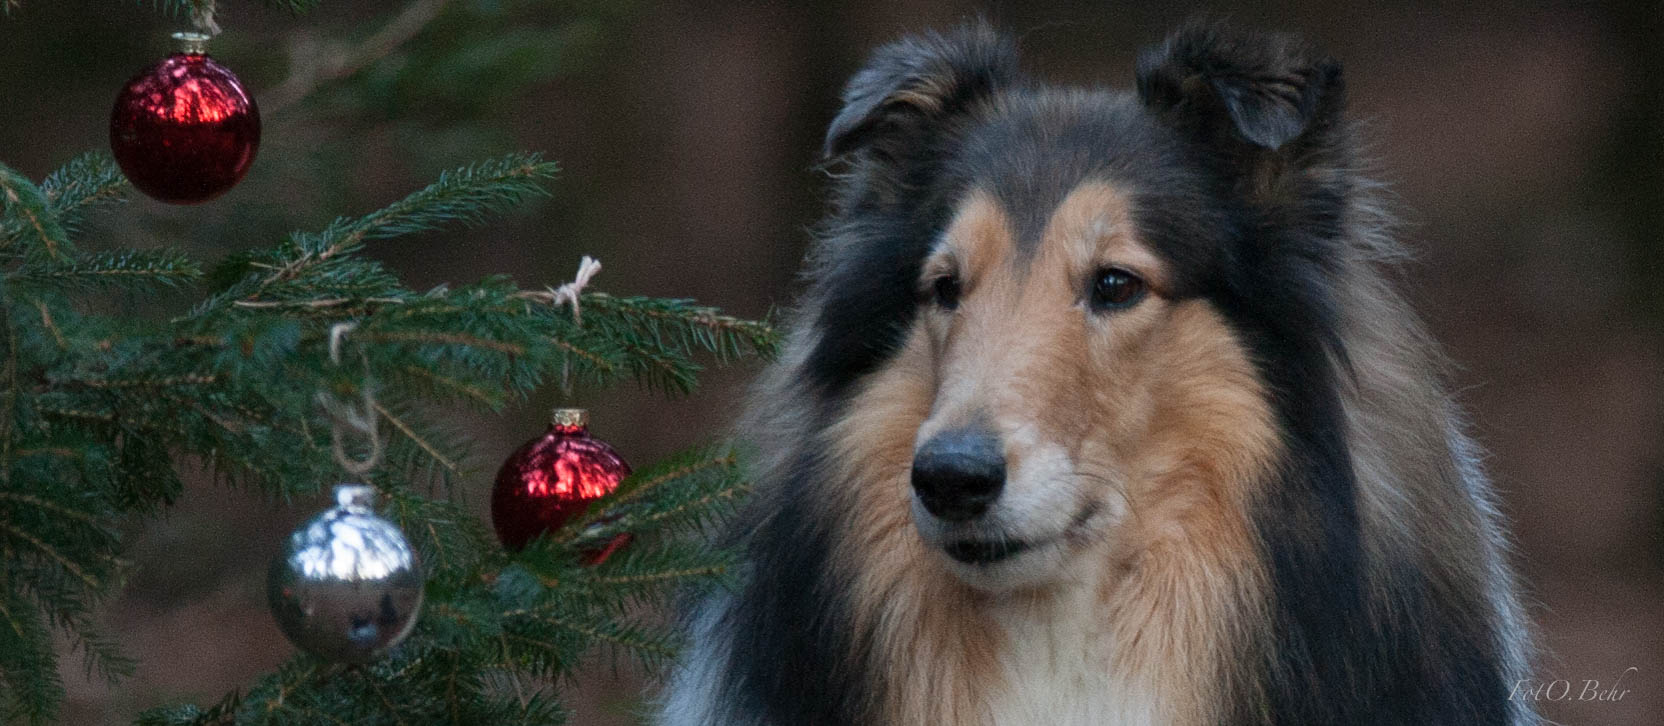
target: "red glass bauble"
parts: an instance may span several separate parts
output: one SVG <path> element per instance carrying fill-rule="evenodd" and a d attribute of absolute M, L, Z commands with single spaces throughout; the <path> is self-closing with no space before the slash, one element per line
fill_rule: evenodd
<path fill-rule="evenodd" d="M 519 550 L 541 534 L 558 528 L 585 512 L 593 501 L 614 491 L 631 470 L 619 453 L 607 443 L 590 435 L 587 426 L 587 413 L 581 409 L 556 409 L 550 428 L 544 435 L 528 442 L 510 456 L 498 472 L 493 489 L 491 507 L 492 519 L 499 541 L 509 550 Z M 584 554 L 585 564 L 597 564 L 629 541 L 630 534 L 619 534 L 602 547 Z"/>
<path fill-rule="evenodd" d="M 252 164 L 258 148 L 261 127 L 257 106 L 236 75 L 202 52 L 178 52 L 132 78 L 118 96 L 111 117 L 111 144 L 114 157 L 129 180 L 142 192 L 160 201 L 177 204 L 195 204 L 213 199 L 240 182 Z"/>

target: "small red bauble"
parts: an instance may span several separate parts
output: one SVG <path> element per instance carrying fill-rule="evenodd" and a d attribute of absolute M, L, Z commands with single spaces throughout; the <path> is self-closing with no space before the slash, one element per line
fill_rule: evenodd
<path fill-rule="evenodd" d="M 177 204 L 196 204 L 215 198 L 239 182 L 251 166 L 257 152 L 261 129 L 257 105 L 233 73 L 202 52 L 206 36 L 179 32 L 174 37 L 182 42 L 182 49 L 132 78 L 118 96 L 111 117 L 111 146 L 115 159 L 135 188 L 160 201 Z"/>
<path fill-rule="evenodd" d="M 585 512 L 593 501 L 614 491 L 631 470 L 619 453 L 607 443 L 590 435 L 587 426 L 587 412 L 582 409 L 555 409 L 549 430 L 542 436 L 528 442 L 510 456 L 499 470 L 494 485 L 491 505 L 492 519 L 499 541 L 509 550 L 519 550 L 541 534 L 558 528 Z M 598 549 L 584 553 L 584 564 L 598 564 L 629 541 L 630 535 L 623 532 Z"/>

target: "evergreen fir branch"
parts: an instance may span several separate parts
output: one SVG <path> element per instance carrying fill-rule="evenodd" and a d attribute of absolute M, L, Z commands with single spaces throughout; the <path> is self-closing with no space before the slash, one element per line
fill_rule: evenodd
<path fill-rule="evenodd" d="M 439 180 L 395 203 L 343 226 L 345 236 L 331 245 L 336 248 L 347 246 L 361 240 L 389 238 L 435 229 L 445 224 L 459 221 L 472 226 L 483 223 L 487 215 L 500 213 L 519 204 L 528 198 L 549 195 L 543 184 L 554 177 L 559 170 L 557 164 L 543 161 L 539 153 L 517 153 L 441 174 Z"/>
<path fill-rule="evenodd" d="M 83 455 L 72 458 L 36 455 L 37 447 L 28 446 L 29 455 L 17 455 L 20 448 L 14 450 L 14 460 L 0 489 L 0 527 L 6 527 L 17 539 L 0 538 L 0 544 L 15 555 L 21 550 L 40 553 L 49 561 L 61 563 L 65 571 L 95 587 L 100 580 L 109 580 L 118 568 L 112 558 L 119 543 L 118 529 L 112 520 L 107 488 L 110 471 L 107 445 L 83 440 Z"/>
<path fill-rule="evenodd" d="M 289 373 L 284 366 L 302 353 L 302 346 L 309 332 L 301 323 L 276 317 L 265 316 L 241 319 L 207 321 L 206 325 L 185 325 L 171 331 L 167 343 L 194 356 L 211 370 L 232 380 L 258 381 L 263 376 Z"/>
<path fill-rule="evenodd" d="M 5 358 L 0 367 L 0 377 L 4 378 L 4 388 L 0 392 L 4 402 L 0 406 L 0 480 L 9 483 L 11 476 L 12 451 L 14 447 L 18 404 L 21 393 L 19 335 L 12 319 L 13 312 L 4 294 L 0 294 L 0 328 L 4 334 L 0 341 L 5 343 Z"/>
<path fill-rule="evenodd" d="M 731 554 L 702 547 L 691 547 L 683 542 L 656 548 L 630 547 L 610 558 L 603 564 L 590 570 L 587 584 L 611 590 L 615 588 L 650 589 L 659 592 L 664 592 L 658 585 L 668 582 L 720 577 L 726 574 L 733 561 Z"/>
<path fill-rule="evenodd" d="M 23 249 L 26 256 L 32 260 L 67 261 L 69 253 L 73 251 L 65 230 L 50 209 L 47 199 L 31 181 L 4 164 L 0 164 L 0 223 L 0 248 L 9 247 L 12 242 L 26 240 Z"/>
<path fill-rule="evenodd" d="M 36 613 L 32 603 L 22 602 L 12 593 L 0 589 L 0 682 L 5 688 L 0 690 L 0 721 L 45 724 L 56 720 L 64 692 L 57 670 L 49 631 Z M 10 552 L 0 551 L 9 558 Z"/>
<path fill-rule="evenodd" d="M 8 275 L 8 282 L 68 290 L 78 290 L 99 287 L 116 287 L 134 289 L 153 287 L 174 287 L 193 282 L 202 275 L 198 265 L 182 252 L 175 250 L 126 250 L 95 253 L 70 261 L 28 265 Z"/>
<path fill-rule="evenodd" d="M 499 375 L 507 375 L 510 390 L 521 391 L 540 382 L 546 374 L 559 370 L 576 382 L 606 386 L 621 377 L 631 377 L 651 388 L 680 394 L 692 390 L 701 367 L 689 357 L 698 350 L 772 353 L 772 333 L 727 319 L 714 319 L 707 309 L 684 311 L 686 303 L 668 308 L 676 318 L 695 321 L 687 325 L 694 333 L 684 336 L 611 320 L 607 311 L 576 326 L 564 309 L 552 309 L 535 303 L 502 280 L 496 279 L 457 290 L 442 290 L 406 297 L 318 297 L 279 301 L 270 299 L 231 301 L 233 308 L 278 311 L 285 315 L 331 322 L 345 316 L 362 319 L 356 338 L 388 344 L 405 342 L 484 348 L 473 352 L 435 350 L 418 356 L 415 368 L 433 371 L 432 381 L 402 381 L 434 394 L 446 383 L 444 396 L 462 395 L 496 409 L 505 399 L 500 396 L 481 396 L 480 391 L 503 385 Z M 697 326 L 703 321 L 712 323 L 726 331 L 719 336 Z M 476 353 L 494 353 L 507 358 L 481 358 Z M 408 366 L 395 375 L 403 378 Z M 664 311 L 648 308 L 656 316 Z"/>
<path fill-rule="evenodd" d="M 87 341 L 99 327 L 97 320 L 89 320 L 69 307 L 71 297 L 49 289 L 9 284 L 0 273 L 0 315 L 7 316 L 0 324 L 6 345 L 12 350 L 7 359 L 18 362 L 21 388 L 12 390 L 25 390 L 40 379 L 39 372 L 44 369 L 59 369 L 78 360 L 77 351 L 71 349 L 75 346 L 97 345 Z"/>
<path fill-rule="evenodd" d="M 40 317 L 43 329 L 49 333 L 53 341 L 60 350 L 68 349 L 68 341 L 61 328 L 57 325 L 55 317 L 44 300 L 38 298 L 30 297 L 27 301 L 35 307 Z"/>
<path fill-rule="evenodd" d="M 510 641 L 545 648 L 558 652 L 562 649 L 559 640 L 576 636 L 574 642 L 586 645 L 591 642 L 600 642 L 636 655 L 647 668 L 654 669 L 677 654 L 680 646 L 680 640 L 668 631 L 625 623 L 600 614 L 566 614 L 571 608 L 557 605 L 539 610 L 512 614 L 504 637 Z M 519 653 L 523 656 L 542 656 L 538 654 Z M 566 631 L 563 637 L 556 631 Z"/>
<path fill-rule="evenodd" d="M 386 712 L 391 715 L 396 726 L 410 726 L 399 714 L 401 710 L 387 695 L 384 689 L 379 686 L 375 679 L 365 674 L 363 670 L 356 671 L 362 676 L 370 691 L 375 694 L 386 708 Z"/>
<path fill-rule="evenodd" d="M 611 326 L 660 339 L 669 337 L 674 345 L 711 352 L 726 360 L 753 354 L 770 360 L 778 353 L 779 336 L 767 322 L 746 320 L 720 314 L 715 308 L 699 306 L 688 301 L 632 297 L 616 297 L 603 293 L 590 293 L 583 296 L 586 323 Z"/>
<path fill-rule="evenodd" d="M 424 604 L 424 621 L 417 626 L 418 637 L 429 647 L 441 649 L 449 653 L 459 653 L 468 647 L 484 641 L 498 639 L 501 632 L 501 613 L 476 590 L 455 589 L 446 587 L 456 583 L 442 583 L 437 587 L 430 585 L 430 590 L 438 590 L 444 596 L 435 598 L 430 607 Z"/>
<path fill-rule="evenodd" d="M 45 500 L 35 495 L 9 491 L 0 491 L 0 499 L 20 504 L 49 512 L 56 516 L 67 517 L 94 526 L 103 526 L 105 522 L 103 518 L 93 513 Z M 18 451 L 17 456 L 34 455 L 33 451 L 26 452 Z"/>
<path fill-rule="evenodd" d="M 609 380 L 618 368 L 607 355 L 592 349 L 588 349 L 570 341 L 556 339 L 553 344 L 564 354 L 563 364 L 584 372 L 575 374 L 597 379 L 601 381 Z"/>
<path fill-rule="evenodd" d="M 115 414 L 107 410 L 101 410 L 66 407 L 57 407 L 49 406 L 40 406 L 38 410 L 46 414 L 67 418 L 101 422 L 114 422 L 116 419 Z"/>
<path fill-rule="evenodd" d="M 121 679 L 132 675 L 137 665 L 136 661 L 121 650 L 119 645 L 93 626 L 90 615 L 85 622 L 76 624 L 68 630 L 72 637 L 72 650 L 81 650 L 86 668 L 86 674 L 89 679 L 94 675 L 101 677 L 106 684 L 113 685 L 119 683 Z"/>
<path fill-rule="evenodd" d="M 242 298 L 241 302 L 310 300 L 322 296 L 337 296 L 362 299 L 400 296 L 407 294 L 396 278 L 377 262 L 355 258 L 349 253 L 358 249 L 355 245 L 328 257 L 311 258 L 309 253 L 287 249 L 271 259 L 252 262 L 250 270 L 269 275 L 260 281 L 248 280 L 238 285 L 256 291 Z"/>
<path fill-rule="evenodd" d="M 541 694 L 532 694 L 520 703 L 499 702 L 494 704 L 487 702 L 487 710 L 480 711 L 457 723 L 514 723 L 529 726 L 562 726 L 568 722 L 568 712 L 556 701 Z"/>
<path fill-rule="evenodd" d="M 373 332 L 363 334 L 359 337 L 373 342 L 392 343 L 410 343 L 443 346 L 460 346 L 516 356 L 526 355 L 527 351 L 525 346 L 511 342 L 494 340 L 483 337 L 443 330 L 401 330 L 399 331 Z"/>
<path fill-rule="evenodd" d="M 440 374 L 430 368 L 417 365 L 408 365 L 399 370 L 399 375 L 407 381 L 421 381 L 416 385 L 407 385 L 430 398 L 458 396 L 478 403 L 490 410 L 498 410 L 505 402 L 505 397 L 501 392 L 464 380 L 460 377 Z"/>
<path fill-rule="evenodd" d="M 662 569 L 646 572 L 597 578 L 596 583 L 603 585 L 629 585 L 633 586 L 650 585 L 655 587 L 661 583 L 698 578 L 708 578 L 726 574 L 729 566 L 726 562 L 692 567 L 683 567 L 671 569 Z"/>
<path fill-rule="evenodd" d="M 627 507 L 634 501 L 640 499 L 657 488 L 711 470 L 728 471 L 737 465 L 737 459 L 732 451 L 714 452 L 692 452 L 658 465 L 643 476 L 635 476 L 618 488 L 607 503 L 614 507 Z"/>
<path fill-rule="evenodd" d="M 113 553 L 115 539 L 109 530 L 79 526 L 65 526 L 47 519 L 34 517 L 32 522 L 0 522 L 0 542 L 6 551 L 21 559 L 13 565 L 14 587 L 33 589 L 39 596 L 46 615 L 54 622 L 75 622 L 77 614 L 87 610 L 91 602 L 104 594 L 104 583 L 117 580 L 122 563 Z M 49 532 L 44 530 L 56 525 L 62 529 Z"/>
<path fill-rule="evenodd" d="M 62 379 L 51 381 L 51 385 L 60 386 L 107 390 L 129 388 L 160 388 L 180 386 L 212 385 L 218 381 L 218 377 L 212 374 L 196 373 L 188 373 L 179 375 L 153 378 L 117 379 Z"/>
<path fill-rule="evenodd" d="M 96 629 L 91 615 L 94 604 L 107 594 L 123 564 L 113 553 L 118 538 L 107 519 L 97 509 L 78 506 L 81 493 L 72 487 L 42 485 L 67 478 L 63 474 L 84 469 L 85 459 L 74 459 L 67 468 L 60 457 L 50 457 L 43 461 L 18 460 L 8 480 L 11 489 L 0 490 L 0 582 L 7 586 L 0 590 L 0 619 L 4 619 L 18 642 L 6 643 L 6 629 L 0 627 L 0 650 L 21 649 L 16 655 L 55 671 L 50 630 L 58 630 L 67 636 L 72 650 L 81 652 L 90 676 L 94 671 L 109 680 L 131 672 L 132 664 Z M 59 699 L 61 691 L 40 691 L 24 677 L 8 672 L 7 658 L 0 659 L 0 715 L 6 702 L 32 702 L 41 697 Z M 39 722 L 51 719 L 50 714 L 32 706 L 13 716 Z"/>
<path fill-rule="evenodd" d="M 616 552 L 600 564 L 570 569 L 551 589 L 551 597 L 563 600 L 589 602 L 617 617 L 624 617 L 639 608 L 655 608 L 669 603 L 672 597 L 689 586 L 701 589 L 727 581 L 737 553 L 678 538 L 638 536 L 628 546 Z"/>
<path fill-rule="evenodd" d="M 252 309 L 261 308 L 273 309 L 277 308 L 317 310 L 329 315 L 347 315 L 351 316 L 368 314 L 374 306 L 403 304 L 405 300 L 397 297 L 373 298 L 330 297 L 326 298 L 293 299 L 287 300 L 239 300 L 234 303 L 235 307 Z"/>
<path fill-rule="evenodd" d="M 122 571 L 116 524 L 123 513 L 154 513 L 182 491 L 177 460 L 198 461 L 217 480 L 284 498 L 313 491 L 339 474 L 329 450 L 329 421 L 312 399 L 318 390 L 349 398 L 372 386 L 386 444 L 385 459 L 368 477 L 384 490 L 427 575 L 428 608 L 411 639 L 382 661 L 361 669 L 335 669 L 304 655 L 213 708 L 177 707 L 147 712 L 144 723 L 306 723 L 559 722 L 565 715 L 551 695 L 504 692 L 505 678 L 568 676 L 588 648 L 603 643 L 656 664 L 678 645 L 673 635 L 630 621 L 631 605 L 662 603 L 677 585 L 709 586 L 726 578 L 733 554 L 670 537 L 678 527 L 720 515 L 745 488 L 731 452 L 696 451 L 644 470 L 582 519 L 513 557 L 503 552 L 476 513 L 455 501 L 416 493 L 469 472 L 467 446 L 427 406 L 458 401 L 494 411 L 563 373 L 575 382 L 608 386 L 629 377 L 666 392 L 690 390 L 701 368 L 697 356 L 773 355 L 778 343 L 766 324 L 739 320 L 685 301 L 586 295 L 582 324 L 540 292 L 522 291 L 505 277 L 417 293 L 377 262 L 352 254 L 370 240 L 417 232 L 452 221 L 473 222 L 537 193 L 554 168 L 524 154 L 460 170 L 380 211 L 291 236 L 273 249 L 235 255 L 206 276 L 207 298 L 175 321 L 141 321 L 80 311 L 79 290 L 181 286 L 204 277 L 191 259 L 171 251 L 78 254 L 63 246 L 59 260 L 25 250 L 42 244 L 6 206 L 14 266 L 0 275 L 0 385 L 0 543 L 9 569 L 0 573 L 0 604 L 40 624 L 29 668 L 53 670 L 52 631 L 62 629 L 92 668 L 111 678 L 127 663 L 92 626 L 92 606 L 112 592 Z M 109 163 L 89 156 L 60 170 L 43 190 L 47 212 L 66 219 L 115 193 L 98 175 Z M 638 540 L 596 567 L 581 564 L 582 551 L 622 531 L 637 533 Z M 21 694 L 0 656 L 0 704 L 31 698 L 54 709 L 59 692 Z M 344 342 L 345 364 L 330 360 L 331 327 L 343 321 L 355 326 Z"/>
<path fill-rule="evenodd" d="M 152 513 L 174 502 L 184 490 L 184 483 L 172 462 L 171 453 L 163 442 L 155 440 L 143 432 L 129 428 L 118 437 L 117 451 L 114 458 L 115 470 L 111 485 L 114 503 L 121 511 Z"/>
<path fill-rule="evenodd" d="M 382 209 L 355 220 L 338 219 L 319 235 L 297 235 L 284 253 L 286 260 L 257 285 L 244 299 L 256 299 L 274 284 L 295 278 L 310 268 L 355 250 L 364 241 L 392 237 L 430 230 L 451 222 L 478 224 L 489 214 L 497 213 L 518 204 L 528 197 L 546 195 L 542 182 L 552 178 L 559 168 L 554 164 L 542 161 L 540 154 L 514 154 L 442 174 L 437 182 Z"/>
<path fill-rule="evenodd" d="M 59 446 L 55 447 L 23 447 L 15 449 L 13 453 L 14 458 L 20 459 L 29 457 L 42 456 L 55 457 L 70 460 L 78 460 L 84 457 L 83 452 L 67 447 Z"/>
<path fill-rule="evenodd" d="M 373 408 L 378 414 L 392 424 L 395 430 L 411 443 L 430 460 L 441 467 L 452 476 L 461 474 L 460 465 L 444 453 L 440 446 L 414 429 L 412 424 L 406 422 L 378 402 L 373 402 Z"/>
<path fill-rule="evenodd" d="M 603 498 L 589 513 L 597 519 L 572 535 L 562 529 L 565 545 L 573 548 L 584 549 L 600 546 L 619 534 L 650 535 L 661 532 L 700 532 L 713 522 L 730 514 L 750 491 L 751 487 L 737 469 L 708 468 L 658 484 L 652 496 L 625 506 L 612 505 Z"/>
<path fill-rule="evenodd" d="M 735 478 L 715 480 L 715 486 L 698 490 L 690 496 L 666 497 L 650 510 L 641 512 L 629 520 L 629 524 L 647 531 L 687 523 L 701 529 L 711 520 L 730 513 L 737 503 L 751 493 L 751 483 Z"/>
<path fill-rule="evenodd" d="M 135 722 L 136 726 L 234 726 L 236 722 L 236 712 L 241 702 L 241 693 L 233 692 L 208 709 L 203 709 L 194 704 L 184 704 L 154 708 L 141 713 Z"/>
<path fill-rule="evenodd" d="M 510 723 L 531 725 L 564 723 L 565 713 L 555 701 L 536 693 L 513 700 L 504 697 L 500 688 L 482 679 L 490 665 L 457 651 L 420 647 L 403 647 L 374 664 L 358 667 L 321 666 L 314 658 L 299 657 L 237 699 L 232 709 L 216 709 L 221 715 L 233 709 L 236 717 L 210 720 L 214 714 L 187 707 L 152 710 L 141 723 L 174 724 L 355 724 Z"/>
<path fill-rule="evenodd" d="M 508 668 L 525 668 L 541 675 L 557 676 L 563 663 L 574 659 L 584 652 L 584 641 L 573 637 L 584 635 L 583 631 L 569 631 L 561 630 L 552 634 L 520 632 L 500 635 L 502 661 Z"/>
<path fill-rule="evenodd" d="M 53 561 L 60 567 L 86 584 L 89 590 L 98 591 L 103 588 L 98 579 L 85 568 L 52 544 L 22 529 L 5 522 L 0 522 L 0 533 L 29 546 L 30 550 Z"/>
<path fill-rule="evenodd" d="M 405 532 L 432 582 L 454 585 L 459 582 L 477 577 L 483 552 L 495 546 L 474 515 L 451 502 L 420 497 L 406 490 L 389 491 L 389 517 L 399 524 Z"/>
<path fill-rule="evenodd" d="M 113 159 L 103 152 L 88 152 L 82 154 L 48 176 L 40 187 L 49 204 L 49 208 L 65 228 L 73 230 L 85 208 L 104 203 L 123 201 L 129 182 Z"/>
<path fill-rule="evenodd" d="M 237 706 L 236 724 L 291 723 L 291 712 L 297 716 L 316 716 L 307 703 L 309 694 L 302 690 L 306 685 L 316 682 L 329 683 L 346 668 L 330 664 L 315 658 L 302 656 L 291 660 L 283 665 L 275 672 L 264 677 L 242 696 Z M 316 721 L 301 721 L 301 723 L 311 723 Z"/>
<path fill-rule="evenodd" d="M 101 633 L 95 622 L 92 607 L 95 603 L 75 587 L 63 587 L 63 581 L 29 572 L 26 568 L 14 568 L 10 576 L 28 580 L 29 584 L 19 591 L 31 595 L 47 618 L 47 626 L 60 632 L 68 638 L 71 652 L 80 652 L 88 679 L 96 675 L 111 684 L 133 672 L 135 665 L 133 660 L 121 652 L 117 645 Z"/>
<path fill-rule="evenodd" d="M 460 667 L 460 659 L 450 658 L 451 665 L 444 679 L 447 709 L 453 723 L 461 723 L 461 701 L 458 691 L 458 682 L 461 678 Z"/>
<path fill-rule="evenodd" d="M 575 518 L 554 535 L 555 541 L 569 541 L 580 535 L 594 535 L 590 531 L 592 525 L 630 510 L 633 503 L 661 488 L 668 488 L 676 484 L 685 484 L 713 471 L 723 474 L 731 472 L 738 463 L 732 451 L 709 452 L 695 450 L 664 461 L 648 469 L 636 472 L 622 482 L 617 489 L 591 507 L 582 515 Z"/>
<path fill-rule="evenodd" d="M 638 345 L 625 345 L 624 349 L 630 373 L 638 381 L 652 388 L 683 395 L 691 393 L 696 387 L 699 373 L 704 369 L 690 360 L 679 350 L 669 350 Z"/>

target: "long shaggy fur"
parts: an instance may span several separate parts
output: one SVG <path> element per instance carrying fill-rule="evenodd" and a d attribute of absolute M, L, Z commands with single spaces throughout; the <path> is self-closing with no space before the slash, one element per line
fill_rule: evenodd
<path fill-rule="evenodd" d="M 759 385 L 744 427 L 759 453 L 757 495 L 732 534 L 748 553 L 739 588 L 700 601 L 687 618 L 695 642 L 668 686 L 659 721 L 667 726 L 1227 724 L 1532 724 L 1535 716 L 1507 695 L 1524 670 L 1527 642 L 1491 493 L 1446 387 L 1446 363 L 1386 274 L 1401 256 L 1358 161 L 1339 66 L 1294 38 L 1194 25 L 1139 56 L 1136 92 L 1057 88 L 1024 77 L 1012 42 L 982 26 L 910 38 L 881 49 L 851 82 L 825 148 L 844 163 L 785 354 Z M 999 533 L 1016 541 L 1039 526 L 1063 532 L 1019 566 L 946 557 L 939 533 L 969 531 L 930 521 L 908 485 L 914 454 L 936 432 L 969 422 L 999 432 L 1010 467 Z M 1076 284 L 1106 260 L 1134 266 L 1149 278 L 1150 298 L 1122 312 L 1091 309 Z M 961 274 L 967 283 L 960 309 L 931 302 L 931 282 Z"/>

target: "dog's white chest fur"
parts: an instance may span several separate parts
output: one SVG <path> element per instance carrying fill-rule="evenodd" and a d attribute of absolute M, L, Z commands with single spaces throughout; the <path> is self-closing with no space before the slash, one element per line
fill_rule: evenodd
<path fill-rule="evenodd" d="M 994 616 L 1005 632 L 1005 647 L 1000 656 L 1003 684 L 988 695 L 989 726 L 1147 726 L 1163 723 L 1147 689 L 1117 679 L 1110 666 L 1114 644 L 1102 622 L 1100 602 L 1084 591 L 1047 604 L 1003 607 Z"/>

